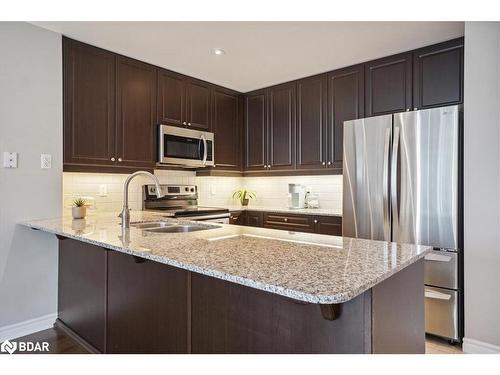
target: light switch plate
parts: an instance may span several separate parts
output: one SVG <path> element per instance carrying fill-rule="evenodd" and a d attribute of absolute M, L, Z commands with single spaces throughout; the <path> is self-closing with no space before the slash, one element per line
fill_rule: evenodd
<path fill-rule="evenodd" d="M 17 168 L 18 166 L 18 156 L 17 152 L 9 152 L 7 151 L 3 153 L 3 167 L 6 168 Z"/>
<path fill-rule="evenodd" d="M 107 185 L 105 184 L 100 184 L 99 187 L 99 195 L 100 197 L 104 197 L 107 196 Z"/>
<path fill-rule="evenodd" d="M 41 168 L 44 169 L 50 169 L 52 166 L 52 159 L 50 154 L 41 154 Z"/>

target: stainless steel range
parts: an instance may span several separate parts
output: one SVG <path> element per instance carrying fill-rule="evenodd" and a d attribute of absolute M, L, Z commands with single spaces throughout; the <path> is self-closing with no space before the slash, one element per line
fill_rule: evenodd
<path fill-rule="evenodd" d="M 162 211 L 169 214 L 173 217 L 180 218 L 185 218 L 190 220 L 214 222 L 224 224 L 229 224 L 229 210 L 224 208 L 198 206 L 198 198 L 197 187 L 194 185 L 160 185 L 163 197 L 157 198 L 156 185 L 143 185 L 143 210 L 149 210 Z"/>

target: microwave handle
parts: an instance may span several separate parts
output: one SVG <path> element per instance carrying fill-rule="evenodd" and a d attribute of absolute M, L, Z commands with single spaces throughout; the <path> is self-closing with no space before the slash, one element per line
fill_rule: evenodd
<path fill-rule="evenodd" d="M 203 157 L 202 162 L 204 167 L 206 165 L 207 155 L 207 142 L 204 135 L 201 135 L 201 139 L 203 143 Z"/>

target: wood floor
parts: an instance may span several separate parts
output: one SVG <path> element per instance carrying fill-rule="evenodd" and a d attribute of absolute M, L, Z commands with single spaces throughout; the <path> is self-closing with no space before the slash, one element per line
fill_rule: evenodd
<path fill-rule="evenodd" d="M 49 342 L 49 352 L 38 353 L 41 354 L 88 354 L 88 351 L 66 334 L 58 328 L 51 328 L 18 338 L 10 341 L 16 342 L 19 341 L 44 342 Z M 29 355 L 34 353 L 25 353 Z"/>
<path fill-rule="evenodd" d="M 25 341 L 40 342 L 44 341 L 49 342 L 49 354 L 89 354 L 84 348 L 58 328 L 52 328 L 29 335 L 10 341 Z M 431 336 L 426 336 L 426 354 L 461 354 L 463 353 L 460 345 L 450 345 L 447 341 Z"/>

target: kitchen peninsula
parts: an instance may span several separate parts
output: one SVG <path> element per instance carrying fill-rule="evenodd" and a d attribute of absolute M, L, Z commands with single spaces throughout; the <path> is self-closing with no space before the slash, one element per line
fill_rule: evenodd
<path fill-rule="evenodd" d="M 123 231 L 115 214 L 97 214 L 81 221 L 68 218 L 27 221 L 24 226 L 57 235 L 59 239 L 59 300 L 57 325 L 75 338 L 90 351 L 103 353 L 424 353 L 424 314 L 423 259 L 430 247 L 231 225 L 198 223 L 166 218 L 159 213 L 132 211 L 131 228 Z"/>

